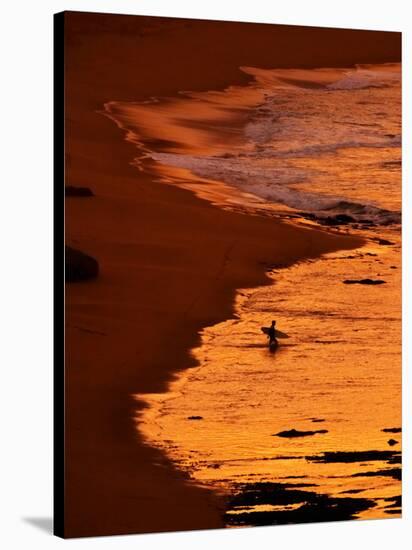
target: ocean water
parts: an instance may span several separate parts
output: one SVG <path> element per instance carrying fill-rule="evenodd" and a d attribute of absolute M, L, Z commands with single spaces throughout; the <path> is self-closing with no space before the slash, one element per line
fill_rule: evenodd
<path fill-rule="evenodd" d="M 153 98 L 145 102 L 106 104 L 106 112 L 126 133 L 126 138 L 137 145 L 136 168 L 152 172 L 166 184 L 182 186 L 223 208 L 288 219 L 288 223 L 307 223 L 333 227 L 333 231 L 363 235 L 367 242 L 361 249 L 330 254 L 283 269 L 271 269 L 272 285 L 251 289 L 239 289 L 234 318 L 203 330 L 201 347 L 191 350 L 199 365 L 182 373 L 165 394 L 137 396 L 149 405 L 139 419 L 139 427 L 150 444 L 159 447 L 197 483 L 205 484 L 225 496 L 227 526 L 256 525 L 339 519 L 395 517 L 400 515 L 401 379 L 401 72 L 399 64 L 362 65 L 350 69 L 276 70 L 242 67 L 253 78 L 248 86 L 232 86 L 221 92 L 182 92 L 178 98 Z M 260 327 L 269 325 L 276 318 L 280 345 L 275 354 L 270 354 Z M 385 281 L 375 285 L 345 284 L 344 280 L 367 279 Z"/>

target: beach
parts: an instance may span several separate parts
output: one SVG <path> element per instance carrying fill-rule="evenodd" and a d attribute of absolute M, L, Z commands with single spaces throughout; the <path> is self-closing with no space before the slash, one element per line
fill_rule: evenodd
<path fill-rule="evenodd" d="M 399 58 L 399 41 L 389 34 L 363 33 L 326 29 L 315 38 L 312 29 L 289 28 L 296 42 L 280 30 L 277 38 L 259 26 L 217 25 L 175 20 L 168 21 L 102 15 L 66 13 L 66 185 L 89 187 L 95 196 L 87 198 L 66 197 L 66 243 L 98 259 L 100 272 L 97 280 L 66 285 L 66 461 L 65 536 L 70 537 L 213 528 L 223 527 L 223 503 L 216 493 L 191 481 L 161 451 L 146 444 L 137 429 L 143 401 L 135 402 L 135 395 L 165 392 L 178 373 L 198 364 L 190 351 L 200 345 L 200 330 L 232 318 L 235 308 L 236 290 L 269 285 L 268 269 L 275 264 L 279 269 L 326 254 L 360 247 L 365 240 L 358 236 L 336 234 L 331 229 L 294 224 L 267 216 L 254 216 L 221 208 L 185 189 L 159 182 L 148 160 L 141 171 L 131 164 L 137 153 L 134 142 L 124 140 L 124 133 L 104 113 L 104 106 L 112 101 L 132 102 L 156 96 L 176 97 L 182 90 L 200 91 L 220 90 L 230 85 L 246 83 L 251 77 L 238 69 L 242 66 L 277 67 L 349 66 L 354 63 L 379 63 L 395 61 Z M 328 47 L 349 38 L 344 49 Z M 159 143 L 159 152 L 171 144 Z M 247 37 L 248 48 L 241 47 Z"/>

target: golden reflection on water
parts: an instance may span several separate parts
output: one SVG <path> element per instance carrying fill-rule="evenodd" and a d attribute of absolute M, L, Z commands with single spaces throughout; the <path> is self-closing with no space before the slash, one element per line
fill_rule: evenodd
<path fill-rule="evenodd" d="M 293 479 L 313 484 L 316 492 L 336 496 L 359 492 L 359 496 L 375 499 L 376 506 L 359 514 L 359 517 L 388 517 L 383 499 L 400 495 L 401 482 L 389 476 L 369 473 L 400 468 L 383 460 L 359 461 L 348 463 L 318 463 L 307 458 L 335 451 L 400 451 L 400 434 L 385 433 L 381 430 L 401 426 L 400 301 L 400 246 L 376 246 L 351 252 L 329 254 L 318 260 L 305 262 L 273 272 L 273 285 L 240 291 L 237 306 L 237 317 L 204 330 L 201 346 L 193 352 L 200 365 L 186 373 L 172 385 L 166 399 L 162 395 L 159 402 L 145 395 L 152 407 L 144 416 L 141 428 L 151 443 L 156 442 L 197 481 L 213 485 L 224 492 L 231 492 L 235 483 L 263 481 L 282 482 Z M 279 350 L 274 355 L 268 352 L 260 327 L 269 324 L 272 317 L 288 338 L 281 338 Z M 327 430 L 327 433 L 290 439 L 272 435 L 290 429 L 305 431 Z M 381 278 L 387 283 L 378 286 L 344 285 L 344 278 Z M 391 438 L 398 442 L 392 447 L 387 443 Z M 200 420 L 189 420 L 189 416 L 202 416 Z"/>

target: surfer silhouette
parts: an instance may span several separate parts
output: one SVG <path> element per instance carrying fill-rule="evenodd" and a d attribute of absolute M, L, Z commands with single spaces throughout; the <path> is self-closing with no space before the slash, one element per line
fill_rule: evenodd
<path fill-rule="evenodd" d="M 275 333 L 276 328 L 275 330 L 276 321 L 273 320 L 270 327 L 269 328 L 268 333 L 269 341 L 269 345 L 270 345 L 276 340 Z"/>
<path fill-rule="evenodd" d="M 272 319 L 271 326 L 269 327 L 262 327 L 262 332 L 268 336 L 269 340 L 269 348 L 272 349 L 276 347 L 277 347 L 278 343 L 276 337 L 276 330 L 275 325 L 276 327 L 276 321 Z"/>

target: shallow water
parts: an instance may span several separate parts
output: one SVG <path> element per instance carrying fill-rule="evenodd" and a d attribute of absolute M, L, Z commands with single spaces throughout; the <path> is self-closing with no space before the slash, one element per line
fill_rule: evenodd
<path fill-rule="evenodd" d="M 388 267 L 397 263 L 400 252 L 396 247 L 384 247 L 325 255 L 321 260 L 306 262 L 273 273 L 273 285 L 251 290 L 242 290 L 237 305 L 237 318 L 203 330 L 201 347 L 193 351 L 200 365 L 186 373 L 172 385 L 166 397 L 145 396 L 153 408 L 144 415 L 143 431 L 151 441 L 166 448 L 168 454 L 197 480 L 213 484 L 230 493 L 238 489 L 237 484 L 260 481 L 285 482 L 291 477 L 312 484 L 316 492 L 335 496 L 359 489 L 363 498 L 373 498 L 377 506 L 362 513 L 359 517 L 379 517 L 384 515 L 385 499 L 400 494 L 399 480 L 386 476 L 351 477 L 355 475 L 397 468 L 384 460 L 362 460 L 351 463 L 331 463 L 313 462 L 308 457 L 318 457 L 327 452 L 380 451 L 399 450 L 399 436 L 381 430 L 400 426 L 400 375 L 398 346 L 400 325 L 399 296 L 392 288 L 400 288 L 400 271 Z M 279 338 L 280 346 L 275 355 L 269 352 L 260 330 L 273 316 L 287 337 Z M 381 276 L 387 283 L 379 287 L 343 284 L 342 280 L 359 272 Z M 327 430 L 327 432 L 304 437 L 282 438 L 273 435 L 292 428 L 301 431 Z M 376 311 L 377 298 L 388 307 Z M 392 437 L 398 443 L 391 448 L 387 443 Z M 189 416 L 202 416 L 200 420 L 189 420 Z"/>
<path fill-rule="evenodd" d="M 142 104 L 109 104 L 106 109 L 141 151 L 135 164 L 142 169 L 141 158 L 152 158 L 155 172 L 166 183 L 187 187 L 224 208 L 241 208 L 255 214 L 300 216 L 321 224 L 340 215 L 350 216 L 339 231 L 357 233 L 367 238 L 367 245 L 353 252 L 339 252 L 269 272 L 274 284 L 258 288 L 239 290 L 234 318 L 203 330 L 201 346 L 193 351 L 199 366 L 182 373 L 166 394 L 137 396 L 150 404 L 140 418 L 139 428 L 151 444 L 160 447 L 197 482 L 211 486 L 228 497 L 227 525 L 250 525 L 334 519 L 392 517 L 399 514 L 400 474 L 401 380 L 400 99 L 400 68 L 397 64 L 349 69 L 277 70 L 243 69 L 257 79 L 245 87 L 232 87 L 222 92 L 186 93 L 178 100 L 156 100 Z M 268 325 L 274 318 L 281 333 L 279 350 L 270 354 L 260 327 Z M 378 285 L 343 284 L 343 280 L 368 278 L 385 282 Z M 290 430 L 313 432 L 285 438 L 275 434 Z"/>

